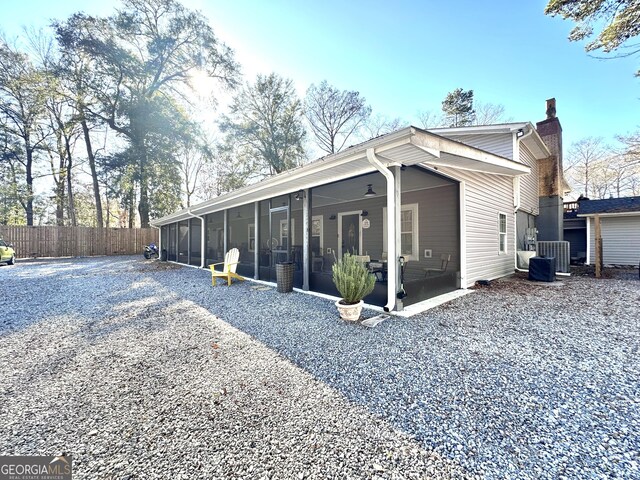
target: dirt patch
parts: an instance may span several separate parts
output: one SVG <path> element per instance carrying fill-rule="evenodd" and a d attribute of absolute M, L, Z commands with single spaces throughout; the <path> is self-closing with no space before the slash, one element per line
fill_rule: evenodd
<path fill-rule="evenodd" d="M 640 280 L 638 268 L 624 267 L 605 267 L 602 272 L 602 278 L 608 279 L 631 280 L 635 279 Z M 571 266 L 571 276 L 595 278 L 595 267 L 590 265 L 583 265 L 581 266 Z"/>
<path fill-rule="evenodd" d="M 175 270 L 183 267 L 174 263 L 152 259 L 153 260 L 145 260 L 143 259 L 136 265 L 140 271 L 160 271 Z"/>

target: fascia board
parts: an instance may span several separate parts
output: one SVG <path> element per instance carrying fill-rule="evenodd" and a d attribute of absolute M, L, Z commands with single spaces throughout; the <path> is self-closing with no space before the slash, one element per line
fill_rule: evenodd
<path fill-rule="evenodd" d="M 597 215 L 601 217 L 627 217 L 640 216 L 640 211 L 632 211 L 630 212 L 613 212 L 599 213 L 579 214 L 575 215 L 578 217 L 585 218 L 593 218 Z"/>

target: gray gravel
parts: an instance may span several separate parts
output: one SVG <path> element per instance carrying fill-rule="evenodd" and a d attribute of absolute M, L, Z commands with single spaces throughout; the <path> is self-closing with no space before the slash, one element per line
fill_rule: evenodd
<path fill-rule="evenodd" d="M 71 453 L 74 457 L 74 478 L 176 478 L 468 478 L 462 469 L 358 405 L 254 339 L 215 317 L 211 311 L 260 317 L 257 305 L 272 303 L 281 296 L 273 290 L 257 291 L 248 284 L 213 291 L 206 272 L 128 257 L 28 262 L 0 269 L 0 397 L 0 455 Z M 328 301 L 323 302 L 327 326 L 336 323 Z M 200 304 L 185 296 L 186 291 L 208 298 Z M 272 323 L 274 311 L 269 308 L 259 322 Z M 293 294 L 286 301 L 305 296 Z"/>
<path fill-rule="evenodd" d="M 280 294 L 273 289 L 261 290 L 250 282 L 212 288 L 207 271 L 124 258 L 26 264 L 0 269 L 0 282 L 9 296 L 0 300 L 0 310 L 7 313 L 7 298 L 12 298 L 9 314 L 0 318 L 0 391 L 0 452 L 29 453 L 54 449 L 77 453 L 83 474 L 125 478 L 125 473 L 152 479 L 177 471 L 185 478 L 227 476 L 291 478 L 303 472 L 313 477 L 361 477 L 464 476 L 460 465 L 471 475 L 487 478 L 640 478 L 640 327 L 640 282 L 634 274 L 618 279 L 569 278 L 557 286 L 539 286 L 520 280 L 497 283 L 415 318 L 389 320 L 372 329 L 339 321 L 332 302 L 300 293 Z M 247 332 L 253 339 L 228 326 Z"/>

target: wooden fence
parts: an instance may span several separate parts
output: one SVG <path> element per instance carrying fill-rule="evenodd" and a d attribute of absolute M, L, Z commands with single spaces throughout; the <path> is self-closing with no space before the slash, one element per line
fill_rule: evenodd
<path fill-rule="evenodd" d="M 21 226 L 6 226 L 0 225 L 0 237 L 8 243 L 13 243 L 17 258 L 48 257 L 64 257 L 110 255 L 142 254 L 144 245 L 154 242 L 158 243 L 158 230 L 154 228 L 134 229 L 78 227 L 40 226 L 35 227 Z"/>

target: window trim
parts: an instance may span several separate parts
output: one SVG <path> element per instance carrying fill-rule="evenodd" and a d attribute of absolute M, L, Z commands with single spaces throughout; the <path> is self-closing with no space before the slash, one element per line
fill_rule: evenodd
<path fill-rule="evenodd" d="M 248 224 L 248 251 L 251 252 L 255 252 L 255 223 L 252 223 Z M 252 246 L 252 239 L 253 241 L 253 249 Z M 252 233 L 252 229 L 253 231 L 253 236 Z"/>
<path fill-rule="evenodd" d="M 400 212 L 408 210 L 412 210 L 412 253 L 409 255 L 402 254 L 402 244 L 400 247 L 399 255 L 403 255 L 407 261 L 420 261 L 419 248 L 419 203 L 411 203 L 409 204 L 402 204 L 400 208 Z M 383 252 L 388 252 L 387 237 L 387 209 L 386 205 L 383 209 Z M 399 233 L 401 238 L 402 233 L 402 226 Z"/>
<path fill-rule="evenodd" d="M 323 215 L 313 215 L 311 218 L 311 237 L 314 237 L 318 235 L 313 235 L 313 223 L 315 220 L 319 220 L 320 226 L 319 244 L 320 252 L 321 256 L 324 252 L 323 247 L 323 236 L 324 232 L 323 223 Z"/>
<path fill-rule="evenodd" d="M 498 211 L 498 251 L 499 255 L 504 255 L 508 254 L 508 217 L 506 213 Z M 505 228 L 504 233 L 501 229 L 501 221 L 503 215 L 506 222 L 504 222 Z M 504 235 L 504 242 L 501 241 Z M 503 244 L 504 248 L 501 248 Z"/>
<path fill-rule="evenodd" d="M 283 239 L 289 237 L 288 232 L 286 236 L 283 236 L 284 228 L 287 224 L 287 219 L 281 219 L 279 223 L 279 230 L 280 230 L 279 234 L 280 246 L 284 245 L 283 244 Z M 295 244 L 295 219 L 291 218 L 291 231 L 292 229 L 291 241 L 289 242 L 288 249 Z"/>

